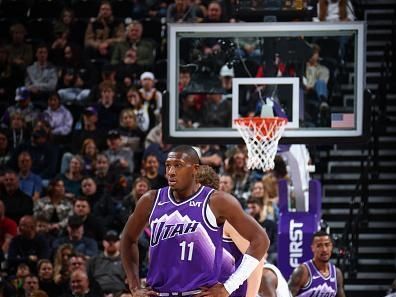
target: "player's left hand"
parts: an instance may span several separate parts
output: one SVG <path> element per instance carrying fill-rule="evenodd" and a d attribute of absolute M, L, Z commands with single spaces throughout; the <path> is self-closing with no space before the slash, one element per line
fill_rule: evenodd
<path fill-rule="evenodd" d="M 201 289 L 201 293 L 200 293 L 194 296 L 196 297 L 228 297 L 229 295 L 229 294 L 226 289 L 225 289 L 223 284 L 219 283 L 209 288 L 203 287 Z"/>

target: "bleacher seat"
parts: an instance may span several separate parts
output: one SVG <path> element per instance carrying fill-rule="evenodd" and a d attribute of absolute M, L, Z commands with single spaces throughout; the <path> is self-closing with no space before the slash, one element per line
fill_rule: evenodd
<path fill-rule="evenodd" d="M 130 17 L 132 13 L 133 8 L 133 4 L 132 0 L 114 0 L 111 2 L 113 13 L 113 14 L 115 17 L 122 18 Z"/>
<path fill-rule="evenodd" d="M 3 0 L 1 4 L 0 11 L 2 12 L 2 16 L 5 17 L 10 18 L 14 18 L 22 20 L 26 18 L 29 10 L 30 8 L 27 2 L 29 1 L 21 0 Z"/>
<path fill-rule="evenodd" d="M 43 19 L 39 18 L 40 19 L 32 19 L 28 21 L 27 28 L 28 35 L 27 36 L 31 43 L 36 44 L 43 42 L 50 43 L 53 39 L 53 23 L 51 20 L 47 19 Z"/>
<path fill-rule="evenodd" d="M 34 4 L 31 9 L 30 16 L 34 18 L 58 18 L 65 4 L 64 1 L 60 0 L 36 0 Z"/>
<path fill-rule="evenodd" d="M 86 18 L 95 17 L 97 16 L 100 3 L 100 1 L 96 0 L 74 0 L 76 1 L 72 1 L 72 9 L 74 10 L 76 17 L 81 18 Z"/>

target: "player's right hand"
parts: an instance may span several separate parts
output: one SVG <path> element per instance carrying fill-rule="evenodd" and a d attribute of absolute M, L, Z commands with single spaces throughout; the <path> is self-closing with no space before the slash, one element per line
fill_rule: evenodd
<path fill-rule="evenodd" d="M 156 292 L 150 288 L 140 288 L 138 289 L 134 289 L 130 290 L 132 295 L 132 297 L 144 297 L 159 296 L 159 294 L 160 293 Z"/>

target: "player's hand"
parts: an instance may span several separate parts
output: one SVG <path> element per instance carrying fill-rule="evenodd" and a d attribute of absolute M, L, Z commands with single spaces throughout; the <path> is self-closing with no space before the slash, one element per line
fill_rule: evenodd
<path fill-rule="evenodd" d="M 148 287 L 149 288 L 143 288 L 130 290 L 132 295 L 132 297 L 144 297 L 159 296 L 159 293 L 155 291 Z"/>
<path fill-rule="evenodd" d="M 200 293 L 194 296 L 197 297 L 228 297 L 229 295 L 223 284 L 219 283 L 209 288 L 203 287 L 201 289 L 201 293 Z"/>

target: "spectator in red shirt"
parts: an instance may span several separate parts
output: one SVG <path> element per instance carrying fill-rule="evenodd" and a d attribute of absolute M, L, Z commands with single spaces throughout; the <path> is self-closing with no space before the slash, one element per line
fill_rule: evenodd
<path fill-rule="evenodd" d="M 1 259 L 4 255 L 8 254 L 8 250 L 11 240 L 17 233 L 17 226 L 16 222 L 9 218 L 5 216 L 5 207 L 3 201 L 0 200 L 0 243 L 1 247 L 0 256 Z"/>

